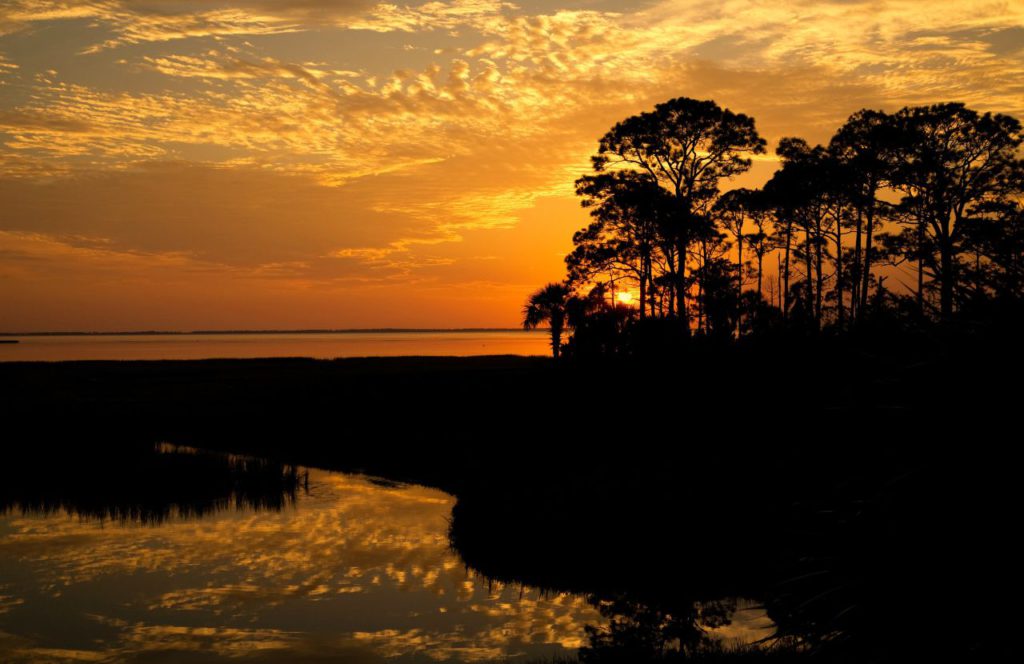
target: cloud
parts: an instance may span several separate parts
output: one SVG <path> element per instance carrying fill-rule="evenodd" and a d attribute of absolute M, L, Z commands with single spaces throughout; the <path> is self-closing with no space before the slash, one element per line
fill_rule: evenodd
<path fill-rule="evenodd" d="M 66 2 L 54 0 L 12 0 L 0 21 L 0 34 L 11 33 L 32 28 L 44 23 L 56 21 L 87 20 L 104 27 L 115 35 L 111 38 L 88 47 L 84 52 L 93 53 L 123 45 L 150 42 L 162 42 L 193 37 L 272 34 L 292 31 L 299 28 L 289 17 L 301 18 L 295 3 L 282 2 L 280 15 L 259 12 L 262 2 L 249 3 L 248 7 L 234 3 L 212 3 L 167 1 L 137 2 L 130 0 L 86 0 L 82 2 Z M 347 3 L 337 3 L 338 11 L 345 7 Z M 353 3 L 355 10 L 362 3 Z"/>
<path fill-rule="evenodd" d="M 69 117 L 94 129 L 74 136 L 47 125 L 20 124 L 7 147 L 28 156 L 70 157 L 101 168 L 106 160 L 192 158 L 219 147 L 219 161 L 321 172 L 328 183 L 472 153 L 495 136 L 522 141 L 547 134 L 582 113 L 605 117 L 605 108 L 641 109 L 641 102 L 683 94 L 709 96 L 709 87 L 691 84 L 679 74 L 705 64 L 739 83 L 745 76 L 750 93 L 736 107 L 765 105 L 755 93 L 760 78 L 783 80 L 797 122 L 821 114 L 814 77 L 838 89 L 872 89 L 876 106 L 950 98 L 1011 112 L 1019 111 L 1024 61 L 984 40 L 1018 18 L 983 2 L 968 15 L 956 7 L 910 23 L 911 6 L 898 2 L 877 13 L 861 3 L 804 3 L 788 9 L 735 0 L 724 9 L 690 3 L 664 2 L 639 12 L 560 11 L 536 15 L 515 14 L 502 2 L 462 2 L 365 9 L 359 20 L 385 12 L 430 16 L 423 25 L 462 25 L 480 33 L 477 44 L 459 49 L 445 62 L 379 72 L 352 69 L 339 63 L 290 61 L 243 46 L 220 45 L 191 53 L 142 54 L 136 67 L 190 83 L 157 93 L 111 92 L 49 77 L 37 83 L 32 99 L 11 110 L 25 117 Z M 832 115 L 834 123 L 857 108 L 850 107 Z M 181 10 L 187 3 L 155 3 Z M 962 23 L 986 27 L 951 30 Z M 308 5 L 300 3 L 288 7 L 290 13 Z M 155 21 L 180 14 L 162 12 Z"/>
<path fill-rule="evenodd" d="M 0 17 L 0 35 L 12 33 L 27 28 L 36 23 L 51 21 L 97 18 L 103 15 L 105 7 L 109 8 L 112 3 L 86 2 L 75 3 L 50 0 L 9 0 L 5 5 L 4 10 Z"/>
<path fill-rule="evenodd" d="M 753 116 L 771 145 L 786 134 L 822 142 L 851 113 L 863 107 L 895 109 L 905 104 L 957 100 L 982 109 L 1024 115 L 1024 52 L 1018 47 L 1024 6 L 1006 2 L 935 0 L 925 12 L 916 0 L 768 3 L 751 0 L 658 0 L 640 3 L 510 3 L 487 0 L 399 3 L 253 0 L 223 4 L 181 0 L 62 2 L 16 0 L 0 22 L 0 33 L 19 29 L 17 40 L 0 38 L 0 84 L 5 93 L 0 109 L 0 193 L 14 203 L 2 226 L 12 231 L 107 239 L 120 251 L 184 252 L 230 270 L 260 270 L 264 277 L 299 289 L 345 280 L 370 288 L 406 280 L 418 289 L 469 290 L 465 284 L 510 284 L 501 296 L 515 314 L 510 289 L 559 277 L 560 260 L 530 272 L 511 250 L 557 255 L 586 215 L 574 207 L 571 182 L 586 170 L 598 137 L 617 121 L 676 95 L 710 99 Z M 44 64 L 26 56 L 47 37 L 36 30 L 59 23 L 91 51 Z M 550 198 L 563 201 L 549 226 L 567 234 L 561 241 L 527 219 Z M 740 184 L 758 186 L 771 172 L 772 162 L 761 160 Z M 504 247 L 484 238 L 487 232 L 505 238 Z M 175 197 L 173 187 L 191 194 L 185 202 Z"/>
<path fill-rule="evenodd" d="M 224 266 L 251 267 L 312 259 L 338 246 L 388 241 L 401 234 L 409 222 L 398 215 L 372 210 L 372 196 L 363 188 L 325 188 L 309 176 L 277 174 L 250 169 L 204 167 L 169 162 L 129 171 L 76 176 L 43 182 L 0 180 L 0 198 L 6 211 L 0 223 L 2 230 L 43 233 L 58 237 L 104 237 L 109 247 L 124 251 L 173 252 Z"/>
<path fill-rule="evenodd" d="M 294 78 L 313 86 L 320 86 L 323 79 L 332 73 L 311 68 L 301 65 L 282 62 L 271 57 L 264 57 L 251 60 L 229 54 L 223 56 L 215 49 L 205 55 L 214 57 L 200 57 L 181 55 L 172 55 L 160 57 L 144 56 L 144 62 L 155 71 L 168 76 L 191 77 L 207 79 L 255 79 Z"/>
<path fill-rule="evenodd" d="M 505 12 L 517 9 L 515 4 L 498 0 L 450 0 L 448 1 L 434 1 L 412 6 L 383 3 L 376 5 L 372 10 L 357 18 L 339 21 L 338 25 L 349 29 L 382 32 L 450 31 L 469 28 L 483 29 L 501 19 Z"/>
<path fill-rule="evenodd" d="M 126 45 L 153 42 L 163 42 L 193 38 L 270 35 L 300 31 L 301 27 L 291 22 L 275 18 L 251 14 L 242 10 L 226 9 L 202 12 L 196 14 L 164 15 L 128 13 L 116 13 L 102 17 L 117 36 L 87 48 L 82 52 L 90 54 Z"/>
<path fill-rule="evenodd" d="M 56 132 L 88 132 L 92 127 L 87 123 L 73 117 L 50 115 L 40 112 L 10 111 L 0 110 L 0 131 L 14 133 L 25 131 L 49 133 Z"/>
<path fill-rule="evenodd" d="M 302 31 L 324 25 L 379 32 L 409 32 L 457 29 L 495 16 L 515 5 L 494 0 L 449 0 L 410 5 L 371 2 L 366 0 L 306 1 L 243 0 L 239 2 L 204 2 L 184 0 L 95 0 L 73 3 L 54 0 L 14 0 L 0 20 L 0 35 L 29 29 L 38 24 L 55 21 L 90 20 L 112 32 L 114 36 L 85 48 L 83 53 L 92 54 L 133 44 L 155 43 L 194 38 L 273 35 Z"/>

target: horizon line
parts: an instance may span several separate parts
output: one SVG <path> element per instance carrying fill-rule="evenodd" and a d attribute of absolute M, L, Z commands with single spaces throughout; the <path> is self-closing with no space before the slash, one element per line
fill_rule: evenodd
<path fill-rule="evenodd" d="M 12 332 L 0 331 L 0 337 L 80 336 L 140 336 L 179 335 L 276 334 L 344 334 L 367 333 L 421 333 L 444 332 L 452 333 L 485 332 L 527 332 L 523 328 L 515 327 L 419 328 L 384 327 L 380 328 L 337 328 L 279 329 L 254 329 L 186 330 L 182 331 L 166 330 L 89 331 L 40 331 Z M 535 328 L 541 332 L 547 328 Z"/>

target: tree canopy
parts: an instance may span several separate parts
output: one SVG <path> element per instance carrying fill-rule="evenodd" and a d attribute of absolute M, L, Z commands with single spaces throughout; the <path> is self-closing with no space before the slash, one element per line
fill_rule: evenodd
<path fill-rule="evenodd" d="M 809 334 L 854 332 L 896 318 L 909 327 L 1020 307 L 1024 269 L 1021 257 L 1024 198 L 1024 134 L 1018 121 L 1010 116 L 975 111 L 959 103 L 907 107 L 892 113 L 867 108 L 853 113 L 825 145 L 813 145 L 798 137 L 782 137 L 773 151 L 781 166 L 760 189 L 729 187 L 730 180 L 750 169 L 753 156 L 767 151 L 753 118 L 705 101 L 679 97 L 616 123 L 599 141 L 590 173 L 576 180 L 576 191 L 593 221 L 573 236 L 574 250 L 566 257 L 567 275 L 561 287 L 569 328 L 628 335 L 661 323 L 682 339 L 694 334 L 729 339 L 777 328 Z M 593 347 L 637 349 L 636 343 L 612 343 Z M 597 319 L 616 322 L 594 327 Z"/>

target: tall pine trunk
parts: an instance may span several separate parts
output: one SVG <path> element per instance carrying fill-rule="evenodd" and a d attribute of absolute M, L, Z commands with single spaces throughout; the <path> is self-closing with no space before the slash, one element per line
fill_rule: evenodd
<path fill-rule="evenodd" d="M 866 225 L 863 268 L 859 310 L 863 311 L 867 305 L 867 299 L 871 269 L 871 261 L 874 211 L 873 206 L 868 209 L 868 213 L 865 221 Z"/>
<path fill-rule="evenodd" d="M 850 314 L 852 319 L 856 322 L 860 322 L 860 311 L 858 299 L 860 288 L 861 265 L 862 255 L 862 237 L 863 211 L 861 206 L 858 206 L 857 212 L 855 232 L 854 259 L 852 269 L 851 300 Z"/>
<path fill-rule="evenodd" d="M 940 308 L 941 316 L 944 321 L 951 320 L 953 313 L 953 305 L 956 273 L 953 258 L 952 243 L 946 231 L 946 236 L 940 239 L 940 265 L 941 275 Z"/>
<path fill-rule="evenodd" d="M 649 268 L 648 267 L 649 259 L 645 256 L 641 261 L 639 284 L 640 292 L 640 301 L 639 316 L 642 321 L 646 318 L 647 297 L 648 295 L 647 281 Z"/>
<path fill-rule="evenodd" d="M 759 302 L 763 297 L 762 284 L 763 264 L 763 260 L 764 248 L 761 244 L 761 249 L 757 255 L 758 263 L 757 286 L 758 293 L 759 297 Z"/>
<path fill-rule="evenodd" d="M 916 298 L 917 314 L 920 319 L 924 319 L 924 251 L 925 229 L 925 219 L 923 215 L 919 215 L 917 227 L 917 289 Z"/>
<path fill-rule="evenodd" d="M 786 231 L 785 252 L 783 274 L 783 289 L 780 295 L 783 309 L 783 320 L 788 319 L 789 303 L 790 265 L 792 238 L 792 222 L 787 223 Z"/>
<path fill-rule="evenodd" d="M 742 301 L 743 271 L 743 263 L 742 259 L 743 249 L 743 239 L 742 232 L 743 224 L 742 217 L 737 234 L 738 261 L 737 268 L 737 302 L 736 329 L 737 337 L 739 337 L 741 329 Z"/>
<path fill-rule="evenodd" d="M 815 314 L 816 325 L 820 329 L 822 324 L 823 308 L 823 250 L 824 238 L 821 226 L 822 221 L 820 214 L 816 215 L 815 230 L 815 257 L 816 279 Z"/>
<path fill-rule="evenodd" d="M 678 267 L 676 273 L 676 310 L 685 334 L 689 335 L 689 324 L 686 301 L 686 290 L 685 286 L 686 244 L 683 240 L 677 243 Z"/>
<path fill-rule="evenodd" d="M 838 328 L 842 330 L 845 323 L 845 309 L 843 295 L 843 278 L 844 274 L 843 261 L 842 234 L 838 216 L 837 215 L 835 236 L 836 242 L 836 291 Z"/>
<path fill-rule="evenodd" d="M 814 307 L 813 268 L 813 261 L 811 247 L 811 227 L 809 223 L 804 226 L 805 234 L 805 245 L 804 249 L 806 274 L 805 281 L 805 308 L 809 315 L 814 317 Z"/>

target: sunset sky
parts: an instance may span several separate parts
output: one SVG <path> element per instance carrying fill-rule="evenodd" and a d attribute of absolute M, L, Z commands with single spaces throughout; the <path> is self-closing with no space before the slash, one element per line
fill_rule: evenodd
<path fill-rule="evenodd" d="M 572 191 L 602 133 L 618 120 L 678 95 L 706 99 L 753 116 L 770 146 L 787 134 L 822 142 L 855 110 L 947 101 L 1024 117 L 1024 3 L 957 0 L 817 1 L 602 0 L 505 2 L 470 0 L 378 4 L 370 0 L 247 0 L 229 3 L 181 0 L 0 0 L 0 331 L 71 330 L 516 326 L 525 297 L 543 282 L 561 279 L 572 233 L 587 222 Z M 776 165 L 769 153 L 738 184 L 761 185 Z"/>

